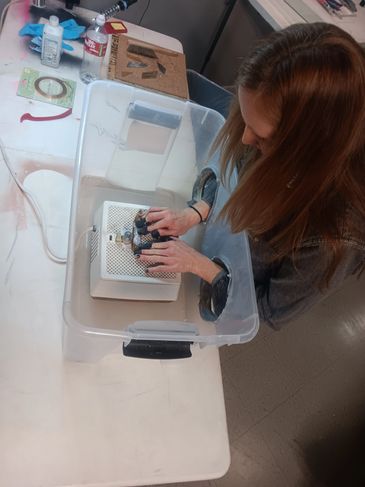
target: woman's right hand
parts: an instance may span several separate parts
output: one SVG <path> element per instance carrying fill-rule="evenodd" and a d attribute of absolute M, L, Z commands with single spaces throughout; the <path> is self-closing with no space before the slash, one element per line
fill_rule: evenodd
<path fill-rule="evenodd" d="M 148 225 L 148 231 L 151 232 L 157 229 L 161 236 L 180 236 L 186 233 L 191 228 L 200 222 L 199 215 L 192 209 L 188 207 L 182 210 L 177 210 L 175 211 L 167 208 L 151 207 L 147 213 L 146 218 Z"/>

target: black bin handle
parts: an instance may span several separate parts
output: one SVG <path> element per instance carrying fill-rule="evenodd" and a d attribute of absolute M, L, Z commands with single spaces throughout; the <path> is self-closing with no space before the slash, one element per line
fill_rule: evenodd
<path fill-rule="evenodd" d="M 129 357 L 164 360 L 173 359 L 180 359 L 192 357 L 190 346 L 193 342 L 179 341 L 149 340 L 138 340 L 132 339 L 126 346 L 123 342 L 123 352 L 124 356 Z"/>

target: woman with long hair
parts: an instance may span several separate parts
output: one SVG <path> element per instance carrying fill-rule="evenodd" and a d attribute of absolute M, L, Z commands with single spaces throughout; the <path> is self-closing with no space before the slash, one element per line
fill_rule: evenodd
<path fill-rule="evenodd" d="M 273 34 L 257 46 L 242 64 L 237 81 L 237 95 L 234 99 L 227 120 L 216 141 L 216 148 L 220 148 L 223 179 L 227 181 L 233 171 L 238 171 L 238 183 L 221 212 L 221 217 L 227 219 L 233 233 L 246 231 L 249 239 L 258 308 L 261 319 L 276 327 L 301 314 L 341 284 L 349 275 L 360 274 L 365 265 L 365 53 L 350 35 L 334 25 L 322 23 L 294 25 Z M 215 286 L 221 278 L 228 282 L 227 273 L 221 263 L 213 262 L 177 238 L 167 242 L 154 244 L 150 250 L 143 250 L 139 258 L 153 264 L 147 272 L 191 272 L 199 276 L 210 286 Z M 213 200 L 209 197 L 196 201 L 180 212 L 153 207 L 148 214 L 149 230 L 158 230 L 161 235 L 181 235 L 208 217 Z"/>

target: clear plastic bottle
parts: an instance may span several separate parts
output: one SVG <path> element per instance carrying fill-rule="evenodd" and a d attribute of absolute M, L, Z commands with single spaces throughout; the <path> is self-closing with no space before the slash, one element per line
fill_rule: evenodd
<path fill-rule="evenodd" d="M 59 66 L 61 53 L 62 53 L 62 47 L 63 27 L 59 25 L 59 19 L 57 16 L 51 15 L 49 19 L 49 23 L 45 24 L 43 32 L 42 41 L 41 60 L 42 64 L 56 68 Z"/>
<path fill-rule="evenodd" d="M 105 31 L 104 25 L 105 23 L 105 17 L 103 14 L 99 14 L 87 30 L 85 36 L 84 44 L 83 59 L 80 71 L 80 77 L 83 82 L 87 84 L 97 79 L 100 79 L 103 60 L 106 52 L 108 41 L 108 35 Z"/>

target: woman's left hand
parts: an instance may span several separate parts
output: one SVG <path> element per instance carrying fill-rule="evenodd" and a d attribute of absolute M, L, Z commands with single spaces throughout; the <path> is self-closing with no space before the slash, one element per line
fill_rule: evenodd
<path fill-rule="evenodd" d="M 189 272 L 197 275 L 208 282 L 212 281 L 217 273 L 222 269 L 207 257 L 197 251 L 181 240 L 173 238 L 171 241 L 154 243 L 150 249 L 144 249 L 138 257 L 141 262 L 153 264 L 153 267 L 148 267 L 147 271 L 149 274 L 156 273 L 180 273 Z"/>

